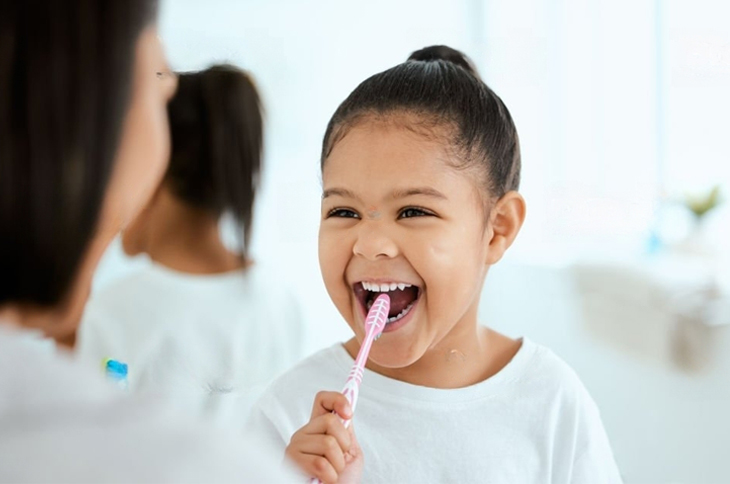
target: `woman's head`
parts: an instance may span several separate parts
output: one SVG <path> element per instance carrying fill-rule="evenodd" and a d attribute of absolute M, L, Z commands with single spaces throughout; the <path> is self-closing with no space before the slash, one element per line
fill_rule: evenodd
<path fill-rule="evenodd" d="M 364 81 L 338 108 L 325 133 L 322 156 L 323 186 L 322 221 L 320 231 L 320 261 L 327 291 L 358 337 L 363 337 L 362 325 L 368 303 L 387 286 L 392 299 L 391 316 L 395 318 L 372 351 L 371 359 L 382 367 L 403 368 L 418 362 L 424 355 L 444 347 L 457 348 L 465 338 L 473 338 L 480 292 L 488 267 L 498 261 L 517 235 L 524 217 L 524 202 L 516 190 L 519 184 L 520 158 L 517 134 L 509 112 L 500 99 L 479 78 L 464 55 L 445 47 L 431 47 L 414 53 L 410 60 Z"/>
<path fill-rule="evenodd" d="M 179 74 L 178 90 L 168 107 L 172 146 L 170 161 L 163 185 L 178 199 L 188 206 L 207 212 L 216 219 L 226 212 L 232 214 L 242 231 L 242 251 L 245 257 L 249 244 L 254 204 L 262 163 L 263 131 L 262 106 L 256 87 L 247 73 L 231 65 L 216 65 L 202 71 Z"/>
<path fill-rule="evenodd" d="M 143 205 L 164 172 L 168 146 L 165 104 L 174 90 L 174 80 L 158 78 L 157 73 L 167 68 L 154 28 L 157 6 L 154 0 L 114 2 L 75 0 L 66 2 L 3 2 L 0 8 L 0 216 L 0 306 L 28 306 L 38 310 L 63 305 L 62 318 L 76 320 L 83 304 L 96 261 L 120 224 L 129 219 Z"/>

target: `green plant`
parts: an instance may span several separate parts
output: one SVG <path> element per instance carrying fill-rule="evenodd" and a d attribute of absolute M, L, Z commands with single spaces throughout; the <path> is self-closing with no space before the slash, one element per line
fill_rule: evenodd
<path fill-rule="evenodd" d="M 722 203 L 722 200 L 720 194 L 720 186 L 716 185 L 710 190 L 704 193 L 696 194 L 686 194 L 684 204 L 695 216 L 700 221 L 704 216 Z"/>

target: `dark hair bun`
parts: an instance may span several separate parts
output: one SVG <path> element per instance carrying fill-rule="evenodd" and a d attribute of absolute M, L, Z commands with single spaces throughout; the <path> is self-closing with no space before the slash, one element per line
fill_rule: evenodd
<path fill-rule="evenodd" d="M 459 51 L 450 47 L 443 45 L 435 45 L 420 49 L 414 52 L 409 56 L 408 61 L 423 61 L 428 62 L 441 60 L 455 64 L 463 68 L 478 78 L 480 77 L 477 70 L 472 62 L 466 55 Z"/>

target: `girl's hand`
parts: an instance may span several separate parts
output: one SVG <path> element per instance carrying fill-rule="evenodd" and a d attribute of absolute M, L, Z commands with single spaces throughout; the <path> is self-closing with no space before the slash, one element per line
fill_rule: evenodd
<path fill-rule="evenodd" d="M 363 457 L 351 426 L 347 430 L 340 419 L 349 419 L 353 416 L 350 404 L 342 394 L 337 392 L 319 392 L 315 399 L 309 423 L 294 434 L 286 451 L 286 456 L 308 475 L 317 478 L 326 484 L 359 484 L 362 475 L 363 465 Z"/>

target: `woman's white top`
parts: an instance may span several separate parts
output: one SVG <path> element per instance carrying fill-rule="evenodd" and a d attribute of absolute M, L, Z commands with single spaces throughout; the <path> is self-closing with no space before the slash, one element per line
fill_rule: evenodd
<path fill-rule="evenodd" d="M 298 304 L 287 287 L 271 268 L 255 264 L 244 270 L 217 275 L 194 275 L 177 272 L 156 264 L 112 283 L 90 298 L 79 332 L 78 354 L 101 371 L 102 360 L 111 358 L 128 364 L 129 391 L 173 400 L 175 404 L 193 414 L 226 426 L 237 426 L 245 420 L 252 404 L 273 379 L 300 359 L 303 345 L 302 319 Z"/>
<path fill-rule="evenodd" d="M 229 433 L 194 421 L 158 404 L 143 401 L 141 397 L 125 395 L 104 381 L 99 374 L 42 344 L 28 331 L 14 329 L 0 322 L 0 482 L 72 482 L 76 483 L 127 482 L 297 482 L 280 467 L 281 457 L 262 453 L 260 439 Z"/>

